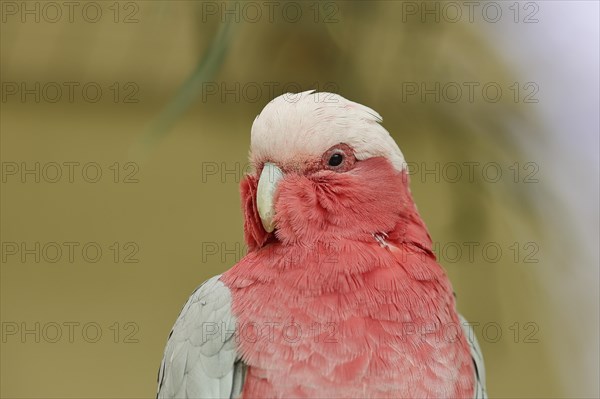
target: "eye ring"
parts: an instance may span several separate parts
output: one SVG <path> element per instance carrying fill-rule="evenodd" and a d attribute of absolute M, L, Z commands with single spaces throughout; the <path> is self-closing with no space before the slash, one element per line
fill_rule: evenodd
<path fill-rule="evenodd" d="M 345 158 L 343 153 L 339 152 L 334 152 L 330 157 L 328 161 L 328 165 L 331 167 L 337 167 L 341 165 L 344 161 Z"/>
<path fill-rule="evenodd" d="M 333 146 L 323 153 L 320 164 L 322 169 L 328 170 L 340 173 L 345 172 L 353 168 L 356 162 L 356 158 L 352 147 L 344 143 L 340 143 Z"/>

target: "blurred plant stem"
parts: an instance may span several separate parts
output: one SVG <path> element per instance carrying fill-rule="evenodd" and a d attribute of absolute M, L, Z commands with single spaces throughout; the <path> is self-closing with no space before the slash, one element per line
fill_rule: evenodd
<path fill-rule="evenodd" d="M 151 122 L 142 135 L 132 147 L 130 152 L 133 159 L 144 160 L 152 150 L 169 131 L 184 113 L 189 109 L 201 92 L 202 85 L 214 78 L 221 67 L 227 54 L 235 32 L 234 23 L 229 19 L 221 23 L 214 38 L 200 59 L 194 70 L 178 89 L 174 95 L 156 118 Z"/>

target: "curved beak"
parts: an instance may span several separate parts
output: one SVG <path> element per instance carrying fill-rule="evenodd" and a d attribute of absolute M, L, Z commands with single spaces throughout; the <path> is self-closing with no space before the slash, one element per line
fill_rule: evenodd
<path fill-rule="evenodd" d="M 272 232 L 275 228 L 274 222 L 275 210 L 275 193 L 279 182 L 283 177 L 283 173 L 279 167 L 272 163 L 267 162 L 264 166 L 259 179 L 257 190 L 257 206 L 259 215 L 263 226 L 267 232 Z"/>

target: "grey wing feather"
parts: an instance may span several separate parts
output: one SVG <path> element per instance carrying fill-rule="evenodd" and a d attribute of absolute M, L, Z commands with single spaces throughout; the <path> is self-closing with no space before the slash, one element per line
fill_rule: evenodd
<path fill-rule="evenodd" d="M 159 371 L 157 398 L 236 398 L 240 396 L 245 378 L 245 367 L 236 350 L 234 334 L 236 321 L 231 309 L 231 294 L 228 288 L 219 280 L 220 276 L 215 276 L 204 283 L 194 291 L 183 308 L 169 336 Z"/>
<path fill-rule="evenodd" d="M 474 332 L 470 327 L 469 324 L 463 316 L 459 314 L 459 319 L 460 317 L 462 327 L 471 350 L 471 355 L 475 367 L 476 379 L 475 393 L 474 398 L 477 399 L 487 399 L 484 362 L 482 352 Z"/>

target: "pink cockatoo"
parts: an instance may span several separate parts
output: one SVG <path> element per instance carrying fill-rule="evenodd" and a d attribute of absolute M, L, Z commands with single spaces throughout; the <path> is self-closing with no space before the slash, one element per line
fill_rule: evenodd
<path fill-rule="evenodd" d="M 249 251 L 234 267 L 202 284 L 187 301 L 169 336 L 159 375 L 159 398 L 183 397 L 194 398 L 484 398 L 485 388 L 483 362 L 476 339 L 456 310 L 452 286 L 432 251 L 432 241 L 411 197 L 404 157 L 375 111 L 334 94 L 306 92 L 280 96 L 269 103 L 255 120 L 251 132 L 251 161 L 255 170 L 241 182 L 245 238 Z"/>

